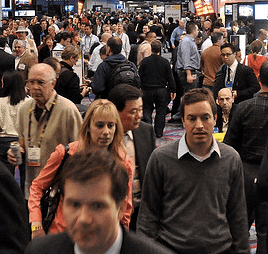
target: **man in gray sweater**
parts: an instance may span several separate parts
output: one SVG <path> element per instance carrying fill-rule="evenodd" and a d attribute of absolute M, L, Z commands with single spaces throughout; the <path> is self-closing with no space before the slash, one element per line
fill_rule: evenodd
<path fill-rule="evenodd" d="M 207 89 L 201 88 L 191 90 L 185 94 L 182 100 L 181 113 L 183 123 L 186 133 L 180 140 L 154 150 L 148 162 L 144 180 L 142 197 L 137 224 L 137 232 L 156 240 L 176 252 L 182 254 L 190 254 L 194 253 L 205 254 L 249 253 L 246 206 L 245 199 L 242 164 L 238 153 L 232 148 L 216 141 L 212 135 L 217 116 L 217 108 L 212 93 Z"/>

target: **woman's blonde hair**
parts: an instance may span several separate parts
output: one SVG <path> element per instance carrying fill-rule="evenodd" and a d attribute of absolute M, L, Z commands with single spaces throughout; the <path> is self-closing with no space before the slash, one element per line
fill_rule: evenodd
<path fill-rule="evenodd" d="M 116 126 L 115 134 L 112 142 L 107 149 L 119 159 L 123 158 L 119 155 L 120 151 L 126 153 L 125 148 L 123 144 L 123 140 L 124 136 L 123 127 L 117 110 L 114 104 L 108 100 L 104 99 L 98 99 L 92 102 L 87 111 L 82 125 L 78 135 L 78 139 L 79 143 L 77 152 L 80 151 L 84 151 L 90 147 L 91 138 L 90 133 L 90 125 L 95 118 L 99 116 L 107 116 L 105 115 L 113 116 Z"/>

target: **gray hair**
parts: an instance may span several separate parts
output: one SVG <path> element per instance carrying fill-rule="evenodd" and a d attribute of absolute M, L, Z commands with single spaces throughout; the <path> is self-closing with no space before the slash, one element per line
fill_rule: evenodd
<path fill-rule="evenodd" d="M 23 40 L 15 39 L 14 41 L 14 45 L 20 44 L 22 47 L 26 48 L 26 42 Z"/>

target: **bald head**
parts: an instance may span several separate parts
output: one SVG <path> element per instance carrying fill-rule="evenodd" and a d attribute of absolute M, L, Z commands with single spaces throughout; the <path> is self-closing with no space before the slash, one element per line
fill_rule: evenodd
<path fill-rule="evenodd" d="M 110 33 L 103 33 L 101 36 L 101 41 L 105 43 L 107 43 L 108 39 L 112 37 L 112 34 Z"/>
<path fill-rule="evenodd" d="M 28 82 L 27 84 L 30 90 L 31 95 L 35 100 L 39 108 L 45 108 L 45 105 L 49 100 L 53 94 L 55 83 L 56 85 L 56 74 L 53 68 L 50 65 L 43 63 L 42 63 L 32 66 L 29 72 L 28 78 Z"/>
<path fill-rule="evenodd" d="M 218 93 L 218 97 L 216 101 L 216 102 L 222 109 L 224 113 L 229 113 L 231 111 L 232 105 L 234 101 L 233 95 L 231 90 L 227 88 L 222 88 Z"/>

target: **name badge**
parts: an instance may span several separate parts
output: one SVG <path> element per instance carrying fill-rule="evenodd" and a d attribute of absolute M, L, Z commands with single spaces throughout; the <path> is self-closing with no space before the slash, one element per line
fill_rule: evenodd
<path fill-rule="evenodd" d="M 226 88 L 232 88 L 233 86 L 233 82 L 231 81 L 226 81 Z"/>
<path fill-rule="evenodd" d="M 18 70 L 22 71 L 25 70 L 26 66 L 24 63 L 21 63 L 20 65 L 19 63 Z"/>
<path fill-rule="evenodd" d="M 37 147 L 29 147 L 28 150 L 28 156 L 27 160 L 28 162 L 28 166 L 34 167 L 38 167 L 41 166 L 40 157 L 41 159 L 41 149 Z"/>

